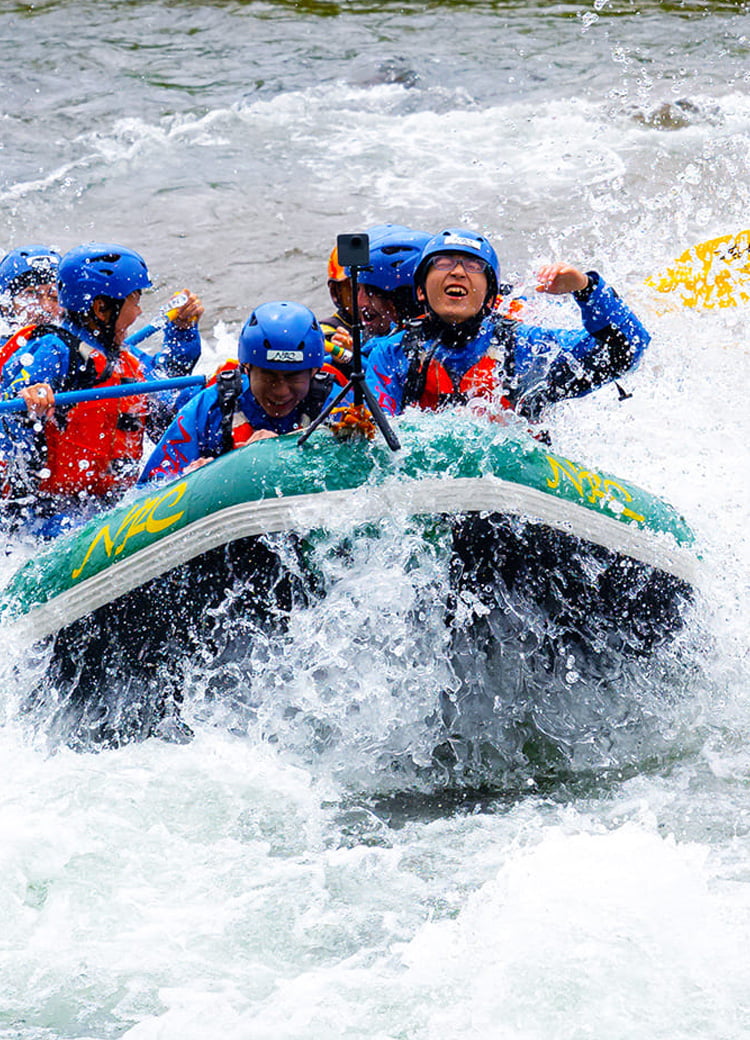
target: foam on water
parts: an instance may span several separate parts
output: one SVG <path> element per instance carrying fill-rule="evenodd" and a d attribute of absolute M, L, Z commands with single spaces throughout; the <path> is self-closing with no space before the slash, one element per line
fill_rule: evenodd
<path fill-rule="evenodd" d="M 15 799 L 3 802 L 3 908 L 9 956 L 2 968 L 5 1020 L 23 1023 L 23 1037 L 186 1036 L 322 1037 L 347 1034 L 381 1037 L 594 1035 L 675 1037 L 710 1028 L 718 1035 L 740 1037 L 748 1024 L 746 957 L 750 907 L 737 860 L 747 861 L 747 835 L 710 846 L 670 835 L 670 813 L 678 793 L 668 781 L 634 779 L 602 799 L 590 798 L 568 806 L 527 798 L 501 812 L 408 823 L 395 832 L 371 814 L 355 845 L 342 845 L 342 818 L 330 804 L 337 796 L 263 746 L 216 733 L 200 735 L 190 752 L 152 743 L 108 754 L 105 763 L 68 753 L 41 759 L 3 741 L 3 788 L 13 787 Z"/>
<path fill-rule="evenodd" d="M 591 828 L 572 818 L 547 828 L 539 844 L 511 852 L 497 876 L 472 895 L 456 919 L 424 927 L 403 954 L 414 978 L 434 999 L 427 1015 L 425 1035 L 477 1036 L 557 1036 L 670 1037 L 691 1035 L 700 1026 L 717 1035 L 739 1035 L 748 1022 L 747 968 L 741 951 L 748 938 L 747 921 L 729 917 L 732 896 L 723 884 L 711 885 L 713 871 L 704 847 L 677 843 L 659 834 L 657 820 L 646 813 L 611 830 Z M 458 1001 L 446 1000 L 446 991 L 461 996 L 461 1013 L 456 1013 Z M 476 951 L 481 949 L 485 953 L 477 964 Z M 695 1016 L 700 1003 L 703 1021 Z"/>

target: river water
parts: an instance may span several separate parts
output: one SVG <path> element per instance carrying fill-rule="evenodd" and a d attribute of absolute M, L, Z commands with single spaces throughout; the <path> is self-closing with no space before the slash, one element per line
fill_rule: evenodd
<path fill-rule="evenodd" d="M 152 740 L 98 753 L 78 753 L 48 740 L 43 725 L 19 712 L 20 689 L 39 667 L 5 639 L 0 719 L 0 1037 L 17 1040 L 157 1040 L 519 1038 L 525 1040 L 736 1039 L 750 1035 L 750 719 L 748 461 L 750 356 L 746 309 L 698 312 L 655 303 L 642 281 L 692 243 L 746 227 L 750 196 L 750 12 L 735 3 L 373 2 L 42 0 L 0 4 L 1 108 L 0 225 L 3 247 L 44 240 L 63 249 L 90 239 L 122 241 L 143 251 L 155 277 L 154 312 L 173 290 L 187 284 L 204 297 L 205 370 L 230 353 L 239 322 L 263 299 L 294 298 L 326 312 L 325 260 L 337 233 L 391 220 L 431 230 L 460 223 L 484 230 L 498 246 L 506 276 L 523 291 L 544 259 L 565 259 L 600 271 L 635 305 L 654 335 L 623 403 L 611 388 L 559 408 L 550 423 L 556 450 L 638 483 L 674 503 L 694 529 L 703 558 L 700 600 L 682 643 L 679 671 L 666 650 L 646 689 L 622 685 L 608 725 L 607 705 L 569 701 L 565 720 L 541 716 L 567 749 L 567 768 L 550 781 L 529 765 L 481 791 L 447 790 L 430 774 L 429 715 L 445 676 L 444 637 L 424 605 L 442 586 L 429 555 L 415 571 L 408 530 L 391 529 L 331 575 L 335 593 L 316 611 L 299 610 L 284 641 L 256 647 L 256 669 L 265 707 L 251 718 L 208 704 L 201 663 L 186 678 L 185 713 L 196 734 L 187 746 Z M 555 324 L 574 319 L 565 302 L 528 305 Z M 394 763 L 424 766 L 411 790 L 394 778 Z M 7 577 L 30 547 L 9 545 L 0 570 Z"/>

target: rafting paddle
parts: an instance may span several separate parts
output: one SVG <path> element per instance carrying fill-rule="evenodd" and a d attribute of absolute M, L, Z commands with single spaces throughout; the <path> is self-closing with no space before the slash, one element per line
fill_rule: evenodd
<path fill-rule="evenodd" d="M 131 397 L 157 393 L 161 391 L 180 389 L 191 386 L 201 387 L 206 385 L 206 376 L 186 376 L 140 382 L 98 387 L 84 390 L 55 393 L 55 407 L 64 407 L 88 401 L 112 398 Z M 0 414 L 23 411 L 27 408 L 26 402 L 20 397 L 15 397 L 0 402 Z"/>
<path fill-rule="evenodd" d="M 677 293 L 680 302 L 687 307 L 710 309 L 716 307 L 724 308 L 750 302 L 750 229 L 734 234 L 730 234 L 701 243 L 688 249 L 678 257 L 662 272 L 646 279 L 646 285 L 662 293 Z"/>

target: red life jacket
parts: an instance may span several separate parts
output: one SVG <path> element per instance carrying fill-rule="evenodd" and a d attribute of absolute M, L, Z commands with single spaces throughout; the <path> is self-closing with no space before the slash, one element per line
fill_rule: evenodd
<path fill-rule="evenodd" d="M 67 412 L 57 412 L 44 425 L 46 445 L 46 475 L 42 477 L 38 488 L 43 492 L 69 495 L 85 492 L 101 497 L 115 490 L 122 490 L 134 483 L 142 453 L 145 421 L 149 410 L 146 396 L 113 398 L 76 404 Z M 78 350 L 95 372 L 92 386 L 99 387 L 143 382 L 146 378 L 141 363 L 127 349 L 122 349 L 113 362 L 100 350 L 81 344 Z"/>
<path fill-rule="evenodd" d="M 232 417 L 231 429 L 232 447 L 237 448 L 247 443 L 250 439 L 255 431 L 242 411 L 238 408 L 234 413 Z"/>
<path fill-rule="evenodd" d="M 339 369 L 336 365 L 329 362 L 325 362 L 320 370 L 321 372 L 331 376 L 332 380 L 342 388 L 347 385 L 348 379 L 346 374 Z"/>
<path fill-rule="evenodd" d="M 222 415 L 222 445 L 221 454 L 248 443 L 255 430 L 238 404 L 242 388 L 238 359 L 228 359 L 219 366 L 207 382 L 207 386 L 217 383 L 219 404 Z M 321 413 L 334 382 L 339 383 L 343 388 L 348 379 L 336 367 L 328 363 L 324 363 L 320 370 L 312 379 L 310 391 L 302 404 L 304 412 L 300 419 L 301 428 L 310 424 Z"/>
<path fill-rule="evenodd" d="M 418 341 L 406 342 L 406 350 L 410 357 L 410 365 L 405 381 L 403 406 L 414 405 L 424 410 L 437 410 L 447 405 L 486 400 L 488 407 L 475 410 L 489 421 L 504 423 L 503 411 L 517 411 L 517 401 L 513 386 L 513 379 L 515 360 L 513 346 L 513 319 L 504 319 L 498 330 L 499 338 L 491 341 L 484 356 L 463 374 L 457 386 L 442 363 L 420 349 Z M 545 444 L 551 443 L 546 430 L 529 428 L 530 435 Z"/>
<path fill-rule="evenodd" d="M 26 346 L 34 331 L 37 325 L 28 325 L 16 331 L 6 342 L 0 349 L 0 374 L 6 363 L 15 352 L 22 347 Z"/>
<path fill-rule="evenodd" d="M 405 404 L 413 403 L 423 410 L 437 410 L 451 404 L 462 403 L 472 399 L 481 398 L 507 409 L 513 409 L 513 404 L 509 396 L 502 392 L 507 386 L 507 359 L 494 345 L 490 345 L 486 354 L 464 373 L 456 385 L 443 363 L 433 357 L 412 355 L 411 370 L 405 382 L 416 389 L 416 399 L 405 400 Z"/>

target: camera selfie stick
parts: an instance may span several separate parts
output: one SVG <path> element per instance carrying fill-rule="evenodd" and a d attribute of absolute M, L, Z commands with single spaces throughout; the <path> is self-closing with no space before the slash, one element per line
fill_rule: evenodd
<path fill-rule="evenodd" d="M 337 240 L 337 249 L 339 264 L 349 267 L 352 296 L 352 353 L 351 372 L 349 380 L 336 397 L 306 429 L 298 439 L 298 444 L 303 444 L 314 431 L 326 420 L 333 410 L 337 408 L 351 390 L 353 390 L 354 406 L 360 406 L 366 402 L 373 419 L 391 450 L 396 451 L 400 449 L 400 442 L 388 423 L 387 419 L 371 389 L 366 382 L 362 367 L 361 348 L 361 327 L 359 319 L 357 275 L 359 269 L 369 265 L 369 238 L 365 233 L 354 235 L 338 235 Z"/>

